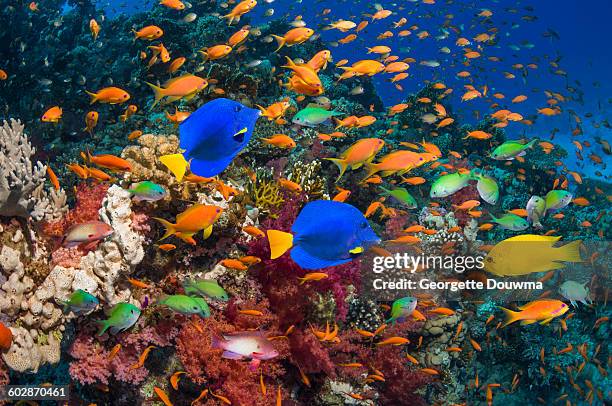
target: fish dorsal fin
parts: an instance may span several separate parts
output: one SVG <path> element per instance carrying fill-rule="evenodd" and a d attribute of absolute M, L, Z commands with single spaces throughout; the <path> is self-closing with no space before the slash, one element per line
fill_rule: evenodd
<path fill-rule="evenodd" d="M 177 81 L 186 77 L 192 76 L 191 74 L 187 73 L 186 74 L 170 79 L 164 83 L 164 87 L 166 88 L 170 87 L 173 83 L 177 82 Z"/>

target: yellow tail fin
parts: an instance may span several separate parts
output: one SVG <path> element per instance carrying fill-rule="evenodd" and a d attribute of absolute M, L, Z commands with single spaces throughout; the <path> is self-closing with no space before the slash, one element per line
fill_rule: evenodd
<path fill-rule="evenodd" d="M 292 247 L 293 243 L 293 234 L 277 230 L 267 230 L 267 235 L 271 253 L 271 259 L 275 259 L 281 256 Z"/>
<path fill-rule="evenodd" d="M 556 261 L 577 262 L 583 262 L 580 253 L 580 247 L 582 243 L 580 240 L 576 240 L 556 249 L 560 257 L 555 259 Z"/>
<path fill-rule="evenodd" d="M 95 103 L 98 100 L 97 95 L 97 94 L 90 92 L 86 90 L 84 91 L 91 97 L 90 104 L 90 105 Z"/>
<path fill-rule="evenodd" d="M 367 175 L 365 176 L 364 180 L 368 179 L 370 177 L 380 171 L 378 164 L 367 163 L 366 161 L 365 165 L 368 171 Z"/>
<path fill-rule="evenodd" d="M 176 233 L 175 225 L 170 222 L 166 220 L 161 218 L 153 217 L 153 218 L 161 223 L 166 229 L 165 233 L 160 239 L 160 241 L 165 239 Z"/>
<path fill-rule="evenodd" d="M 505 312 L 506 318 L 505 322 L 503 323 L 501 327 L 504 327 L 518 320 L 518 317 L 520 313 L 518 312 L 513 311 L 500 306 L 499 308 Z"/>
<path fill-rule="evenodd" d="M 154 92 L 155 101 L 151 107 L 151 109 L 154 108 L 165 95 L 164 93 L 164 89 L 158 86 L 148 82 L 144 82 L 151 87 Z"/>
<path fill-rule="evenodd" d="M 278 48 L 274 51 L 275 53 L 277 52 L 284 46 L 286 42 L 285 38 L 277 35 L 272 34 L 272 37 L 277 40 Z"/>
<path fill-rule="evenodd" d="M 173 154 L 161 156 L 159 159 L 161 163 L 167 167 L 175 176 L 178 182 L 181 182 L 185 174 L 186 170 L 188 166 L 188 163 L 182 154 Z"/>
<path fill-rule="evenodd" d="M 346 160 L 338 158 L 324 158 L 327 160 L 332 162 L 339 168 L 340 172 L 338 177 L 335 182 L 338 182 L 348 168 L 348 163 L 347 165 Z"/>

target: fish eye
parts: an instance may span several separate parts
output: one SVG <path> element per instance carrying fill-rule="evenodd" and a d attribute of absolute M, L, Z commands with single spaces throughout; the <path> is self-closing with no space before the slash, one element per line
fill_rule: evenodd
<path fill-rule="evenodd" d="M 241 110 L 241 106 L 240 105 L 236 105 L 234 108 L 235 113 L 236 112 L 239 112 Z"/>
<path fill-rule="evenodd" d="M 364 223 L 361 223 L 360 227 L 363 229 L 367 228 L 368 227 L 368 223 L 366 222 L 362 222 Z"/>

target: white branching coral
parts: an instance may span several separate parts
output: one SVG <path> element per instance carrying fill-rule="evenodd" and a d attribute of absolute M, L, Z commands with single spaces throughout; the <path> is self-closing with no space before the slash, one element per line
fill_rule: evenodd
<path fill-rule="evenodd" d="M 35 163 L 31 159 L 35 152 L 26 135 L 23 131 L 24 127 L 21 122 L 11 119 L 10 123 L 5 121 L 0 128 L 0 215 L 10 217 L 20 217 L 25 218 L 32 217 L 36 220 L 53 220 L 58 218 L 67 211 L 64 190 L 49 192 L 44 189 L 46 166 L 39 161 Z"/>

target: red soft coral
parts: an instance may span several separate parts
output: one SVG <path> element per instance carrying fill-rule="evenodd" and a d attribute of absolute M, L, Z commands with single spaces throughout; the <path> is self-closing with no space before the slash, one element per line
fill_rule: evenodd
<path fill-rule="evenodd" d="M 68 212 L 62 219 L 54 222 L 44 224 L 43 229 L 44 233 L 53 237 L 62 237 L 65 233 L 67 229 L 73 225 L 93 221 L 99 220 L 99 212 L 101 205 L 109 186 L 103 183 L 92 184 L 82 183 L 76 187 L 76 206 Z"/>
<path fill-rule="evenodd" d="M 262 361 L 258 371 L 253 372 L 249 368 L 247 361 L 225 359 L 221 357 L 222 350 L 212 348 L 211 342 L 212 334 L 220 335 L 242 330 L 247 325 L 252 325 L 252 321 L 246 321 L 245 316 L 236 312 L 234 303 L 229 315 L 233 322 L 228 321 L 223 314 L 217 314 L 206 319 L 196 319 L 184 322 L 178 336 L 176 346 L 177 354 L 183 365 L 190 379 L 197 384 L 207 384 L 214 392 L 229 398 L 232 403 L 237 405 L 262 406 L 272 404 L 276 396 L 274 390 L 268 389 L 266 396 L 261 392 L 259 384 L 260 373 L 268 386 L 284 380 L 280 378 L 285 375 L 285 371 L 280 362 L 288 356 L 288 348 L 286 340 L 276 340 L 272 343 L 280 355 L 274 359 Z M 260 304 L 248 303 L 244 305 L 254 308 L 258 308 L 264 313 L 263 318 L 274 325 L 278 324 L 276 318 L 268 311 L 265 302 Z M 273 335 L 280 334 L 272 325 L 268 330 Z"/>

